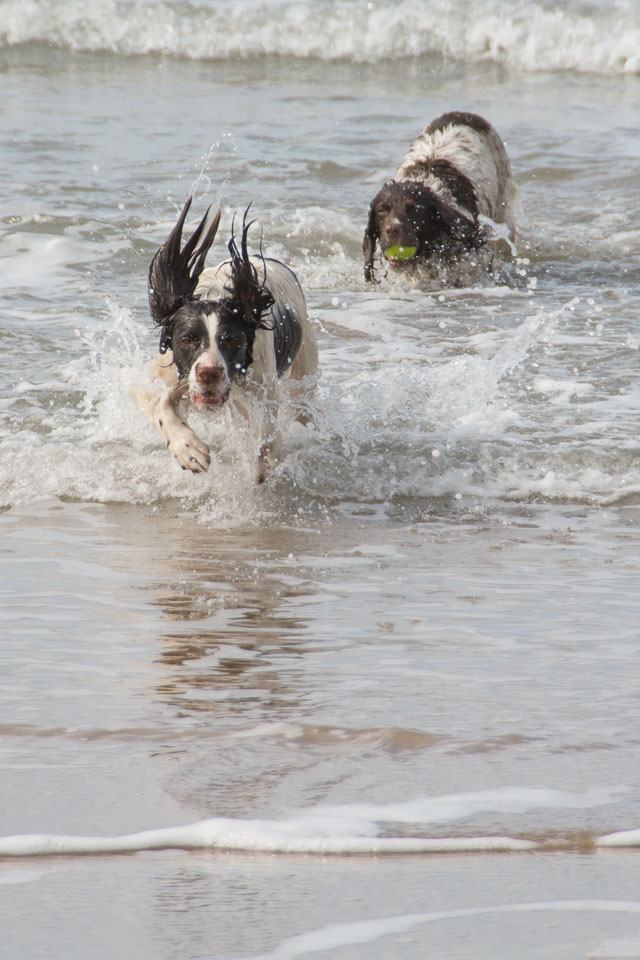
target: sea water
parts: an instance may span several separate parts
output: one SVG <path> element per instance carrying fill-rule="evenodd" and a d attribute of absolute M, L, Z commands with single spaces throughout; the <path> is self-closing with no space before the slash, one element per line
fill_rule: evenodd
<path fill-rule="evenodd" d="M 499 0 L 102 2 L 3 0 L 0 9 L 2 211 L 0 217 L 0 536 L 3 666 L 0 683 L 0 943 L 9 960 L 48 957 L 228 960 L 317 956 L 334 960 L 640 957 L 637 851 L 640 823 L 639 575 L 640 489 L 638 365 L 640 10 L 636 2 L 505 3 Z M 233 219 L 251 203 L 253 245 L 291 264 L 303 285 L 321 356 L 306 428 L 282 414 L 283 459 L 264 487 L 255 488 L 252 432 L 231 411 L 190 421 L 214 452 L 209 475 L 185 475 L 134 403 L 158 344 L 145 301 L 148 264 L 191 193 L 194 224 L 210 204 L 223 210 L 211 264 L 224 257 Z M 396 280 L 365 284 L 361 244 L 370 200 L 427 122 L 452 108 L 480 112 L 506 141 L 519 191 L 516 256 L 478 289 L 424 289 Z"/>

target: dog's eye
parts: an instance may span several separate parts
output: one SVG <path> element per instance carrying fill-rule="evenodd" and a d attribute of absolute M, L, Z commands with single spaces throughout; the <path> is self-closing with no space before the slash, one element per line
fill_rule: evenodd
<path fill-rule="evenodd" d="M 219 339 L 220 344 L 223 344 L 230 349 L 235 350 L 239 348 L 241 344 L 237 338 L 233 337 L 228 337 L 224 336 Z"/>
<path fill-rule="evenodd" d="M 187 333 L 180 336 L 180 341 L 183 346 L 188 347 L 196 345 L 200 343 L 201 339 L 196 333 Z"/>

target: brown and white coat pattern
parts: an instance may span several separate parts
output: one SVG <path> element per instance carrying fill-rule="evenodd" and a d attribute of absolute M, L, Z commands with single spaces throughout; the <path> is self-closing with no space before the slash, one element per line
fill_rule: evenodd
<path fill-rule="evenodd" d="M 390 270 L 409 271 L 432 260 L 450 265 L 477 251 L 491 241 L 491 224 L 503 224 L 510 241 L 515 235 L 514 209 L 516 193 L 509 160 L 503 142 L 491 124 L 474 113 L 452 112 L 435 119 L 417 138 L 397 169 L 394 179 L 386 183 L 372 201 L 363 241 L 366 280 L 374 280 L 374 257 L 378 243 L 383 253 L 401 247 L 415 252 L 410 258 L 397 260 L 387 256 Z"/>

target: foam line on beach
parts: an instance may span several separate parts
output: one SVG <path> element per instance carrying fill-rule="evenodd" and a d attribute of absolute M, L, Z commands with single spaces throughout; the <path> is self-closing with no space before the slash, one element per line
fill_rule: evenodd
<path fill-rule="evenodd" d="M 556 840 L 552 843 L 511 836 L 400 837 L 297 835 L 275 822 L 234 820 L 223 818 L 212 818 L 188 825 L 150 830 L 114 837 L 44 834 L 27 834 L 0 838 L 0 857 L 21 857 L 116 854 L 166 849 L 207 850 L 292 854 L 339 855 L 429 854 L 444 853 L 517 852 L 570 847 L 570 843 Z M 640 830 L 628 830 L 593 838 L 593 848 L 630 848 L 640 846 Z"/>

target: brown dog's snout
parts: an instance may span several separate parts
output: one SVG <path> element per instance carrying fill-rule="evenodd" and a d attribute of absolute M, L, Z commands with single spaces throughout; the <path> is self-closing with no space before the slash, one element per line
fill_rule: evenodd
<path fill-rule="evenodd" d="M 415 228 L 407 218 L 401 219 L 395 216 L 386 220 L 382 226 L 380 232 L 381 244 L 384 249 L 393 244 L 404 243 L 410 245 L 415 244 L 415 236 L 416 232 Z"/>
<path fill-rule="evenodd" d="M 384 249 L 392 243 L 397 243 L 403 239 L 403 232 L 398 221 L 395 221 L 391 224 L 385 224 L 384 228 L 381 232 L 381 238 Z"/>
<path fill-rule="evenodd" d="M 208 386 L 212 386 L 220 382 L 223 376 L 224 370 L 219 364 L 208 365 L 203 363 L 197 363 L 195 369 L 195 373 L 197 381 L 202 384 Z"/>

